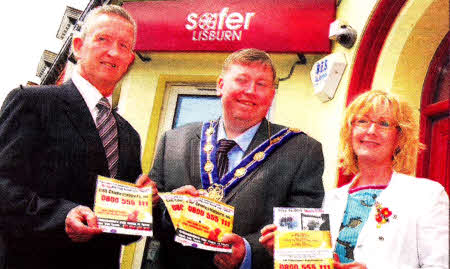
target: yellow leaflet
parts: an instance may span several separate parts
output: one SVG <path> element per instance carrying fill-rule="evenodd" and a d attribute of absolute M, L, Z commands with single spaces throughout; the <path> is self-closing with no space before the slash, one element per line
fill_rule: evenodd
<path fill-rule="evenodd" d="M 98 218 L 104 218 L 120 220 L 127 220 L 137 222 L 152 222 L 152 201 L 151 188 L 145 188 L 139 189 L 133 184 L 115 179 L 99 176 L 98 175 L 96 190 L 94 210 Z"/>
<path fill-rule="evenodd" d="M 329 231 L 276 231 L 275 236 L 275 249 L 298 248 L 308 248 L 327 249 L 331 248 L 331 237 Z"/>
<path fill-rule="evenodd" d="M 98 225 L 104 232 L 113 233 L 152 236 L 152 224 L 153 220 L 152 213 L 152 191 L 151 187 L 146 187 L 138 188 L 133 184 L 115 179 L 98 176 L 97 180 L 95 198 L 94 211 L 98 219 Z"/>
<path fill-rule="evenodd" d="M 175 194 L 169 193 L 160 193 L 159 195 L 164 203 L 166 207 L 173 224 L 175 229 L 178 227 L 179 221 L 184 211 L 185 207 L 186 199 L 189 197 L 186 195 Z"/>
<path fill-rule="evenodd" d="M 333 263 L 333 259 L 321 259 L 319 260 L 315 260 L 293 261 L 288 261 L 290 260 L 279 262 L 275 261 L 274 266 L 275 269 L 332 269 L 334 268 Z"/>
<path fill-rule="evenodd" d="M 207 239 L 214 241 L 219 242 L 224 234 L 231 233 L 233 226 L 233 220 L 234 208 L 230 206 L 205 197 L 194 197 L 187 200 L 187 201 L 185 210 L 182 215 L 179 222 L 178 228 Z"/>

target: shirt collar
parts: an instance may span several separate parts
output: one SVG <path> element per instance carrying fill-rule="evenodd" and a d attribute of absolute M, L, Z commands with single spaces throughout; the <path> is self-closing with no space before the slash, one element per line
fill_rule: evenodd
<path fill-rule="evenodd" d="M 243 152 L 245 152 L 249 146 L 261 123 L 261 122 L 250 128 L 249 129 L 239 136 L 233 139 Z M 218 141 L 221 139 L 228 139 L 225 131 L 224 126 L 223 118 L 220 118 L 219 123 L 218 129 L 217 140 Z"/>
<path fill-rule="evenodd" d="M 76 71 L 74 71 L 72 75 L 72 80 L 78 90 L 82 96 L 92 114 L 95 110 L 98 103 L 103 96 L 101 95 L 99 91 Z M 105 98 L 107 98 L 109 103 L 112 104 L 112 95 L 109 96 Z"/>

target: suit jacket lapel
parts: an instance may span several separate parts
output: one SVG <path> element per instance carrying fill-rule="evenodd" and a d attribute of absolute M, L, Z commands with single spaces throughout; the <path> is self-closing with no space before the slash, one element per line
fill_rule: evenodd
<path fill-rule="evenodd" d="M 190 175 L 189 179 L 191 185 L 196 187 L 198 189 L 202 189 L 203 187 L 201 181 L 200 153 L 201 149 L 200 147 L 201 135 L 201 127 L 200 127 L 197 132 L 195 136 L 190 140 L 188 146 L 190 147 L 189 151 L 191 152 L 191 164 Z"/>
<path fill-rule="evenodd" d="M 347 203 L 349 187 L 351 186 L 351 183 L 341 188 L 333 190 L 326 194 L 326 196 L 330 195 L 330 197 L 326 197 L 328 203 L 324 209 L 326 213 L 330 214 L 330 232 L 332 236 L 332 246 L 334 250 L 337 237 L 338 237 L 340 229 L 343 219 Z M 332 204 L 329 204 L 331 200 Z"/>
<path fill-rule="evenodd" d="M 106 158 L 103 146 L 94 122 L 87 106 L 83 98 L 71 80 L 63 84 L 59 95 L 64 105 L 65 113 L 79 134 L 86 143 L 88 151 L 87 154 L 87 161 L 88 165 L 92 165 L 94 167 L 103 167 L 102 171 L 108 171 Z"/>
<path fill-rule="evenodd" d="M 118 135 L 118 139 L 119 163 L 118 167 L 117 176 L 120 179 L 121 176 L 124 171 L 123 172 L 124 167 L 126 167 L 128 159 L 124 157 L 127 156 L 127 152 L 130 138 L 129 134 L 130 133 L 125 130 L 124 122 L 123 122 L 121 117 L 119 116 L 115 110 L 113 110 L 113 114 L 116 120 Z"/>

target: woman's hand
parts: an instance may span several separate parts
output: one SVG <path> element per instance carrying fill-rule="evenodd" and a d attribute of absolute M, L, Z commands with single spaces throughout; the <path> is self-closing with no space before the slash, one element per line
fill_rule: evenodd
<path fill-rule="evenodd" d="M 273 256 L 274 246 L 274 232 L 275 232 L 277 228 L 275 224 L 269 224 L 262 228 L 261 233 L 262 236 L 259 238 L 259 242 L 264 246 L 269 253 Z"/>
<path fill-rule="evenodd" d="M 346 264 L 342 264 L 338 262 L 335 262 L 334 264 L 334 268 L 337 269 L 367 269 L 366 265 L 361 263 L 355 262 Z"/>
<path fill-rule="evenodd" d="M 335 252 L 334 254 L 334 269 L 367 269 L 366 265 L 361 263 L 356 262 L 343 264 L 339 262 L 339 257 Z"/>

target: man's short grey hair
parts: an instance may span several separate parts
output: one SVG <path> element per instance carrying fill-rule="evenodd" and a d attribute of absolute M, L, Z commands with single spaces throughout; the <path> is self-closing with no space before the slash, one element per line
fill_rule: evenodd
<path fill-rule="evenodd" d="M 115 5 L 103 5 L 95 8 L 90 11 L 87 15 L 84 20 L 81 24 L 81 28 L 79 32 L 78 37 L 84 39 L 89 30 L 92 23 L 93 19 L 102 14 L 114 14 L 119 16 L 123 18 L 132 24 L 134 33 L 133 48 L 136 40 L 137 29 L 137 25 L 135 21 L 129 13 L 123 8 L 119 6 Z"/>

